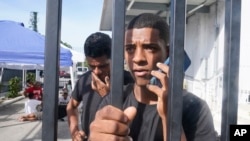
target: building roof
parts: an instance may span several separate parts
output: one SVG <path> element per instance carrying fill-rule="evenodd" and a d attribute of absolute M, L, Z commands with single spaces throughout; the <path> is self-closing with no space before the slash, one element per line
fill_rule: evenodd
<path fill-rule="evenodd" d="M 170 0 L 127 0 L 126 5 L 126 13 L 125 20 L 126 24 L 134 17 L 142 13 L 151 13 L 156 14 L 164 18 L 168 19 L 170 15 Z M 215 3 L 217 1 L 215 0 L 187 0 L 187 17 L 191 16 L 197 12 L 204 13 L 209 13 L 209 7 L 210 5 Z M 112 0 L 104 0 L 102 12 L 100 27 L 100 30 L 105 31 L 111 31 L 112 29 Z"/>

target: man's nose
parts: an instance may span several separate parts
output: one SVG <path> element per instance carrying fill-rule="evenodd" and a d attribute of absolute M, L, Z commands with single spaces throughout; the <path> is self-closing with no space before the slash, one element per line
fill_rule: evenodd
<path fill-rule="evenodd" d="M 93 70 L 93 72 L 97 75 L 101 73 L 102 71 L 97 67 L 96 66 Z"/>
<path fill-rule="evenodd" d="M 146 60 L 145 56 L 145 52 L 144 54 L 143 49 L 139 48 L 141 49 L 136 49 L 133 60 L 136 64 L 137 63 L 142 62 Z"/>

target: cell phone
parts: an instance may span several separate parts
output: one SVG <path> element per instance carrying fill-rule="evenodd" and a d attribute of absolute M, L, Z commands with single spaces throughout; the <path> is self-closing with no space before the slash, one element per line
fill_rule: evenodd
<path fill-rule="evenodd" d="M 161 83 L 160 82 L 156 77 L 152 77 L 150 81 L 150 84 L 159 86 L 160 87 L 161 87 Z M 164 61 L 164 64 L 169 65 L 170 62 L 169 57 Z M 161 71 L 160 68 L 158 71 L 162 72 Z"/>
<path fill-rule="evenodd" d="M 191 61 L 186 52 L 184 50 L 184 67 L 183 65 L 184 69 L 184 73 L 186 71 L 191 64 Z M 150 81 L 150 84 L 159 86 L 160 87 L 161 87 L 161 83 L 160 82 L 156 77 L 152 77 Z M 169 65 L 170 63 L 170 61 L 169 56 L 164 62 L 164 64 Z M 160 68 L 159 71 L 161 71 Z"/>

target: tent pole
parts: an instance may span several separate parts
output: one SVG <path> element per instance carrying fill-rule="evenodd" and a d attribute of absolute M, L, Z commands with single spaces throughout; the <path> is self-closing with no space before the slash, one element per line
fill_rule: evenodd
<path fill-rule="evenodd" d="M 73 68 L 74 67 L 70 66 L 70 73 L 71 85 L 72 91 L 75 86 L 74 75 Z"/>
<path fill-rule="evenodd" d="M 24 91 L 26 79 L 24 78 L 26 78 L 25 71 L 23 68 L 22 81 L 22 88 Z"/>
<path fill-rule="evenodd" d="M 2 77 L 4 72 L 4 68 L 2 66 L 1 70 L 0 79 L 0 84 L 2 81 Z"/>

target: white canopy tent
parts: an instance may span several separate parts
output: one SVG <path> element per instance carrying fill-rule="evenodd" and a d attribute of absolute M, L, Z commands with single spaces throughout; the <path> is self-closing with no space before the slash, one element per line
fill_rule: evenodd
<path fill-rule="evenodd" d="M 72 58 L 71 58 L 73 62 L 73 65 L 69 67 L 71 82 L 72 88 L 74 88 L 76 79 L 75 70 L 76 72 L 76 64 L 79 62 L 84 62 L 85 58 L 84 54 L 83 56 L 84 53 L 81 53 L 74 50 L 70 48 L 66 47 L 66 46 L 61 44 L 62 47 L 68 50 L 70 50 L 70 51 L 72 54 Z"/>

